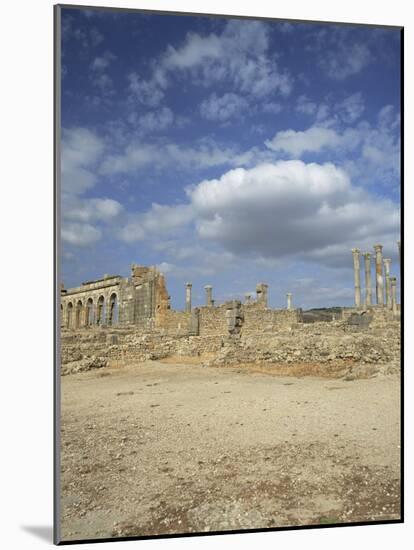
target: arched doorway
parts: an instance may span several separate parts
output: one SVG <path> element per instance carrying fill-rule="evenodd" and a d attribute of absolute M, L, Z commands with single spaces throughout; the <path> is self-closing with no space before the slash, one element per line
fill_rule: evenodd
<path fill-rule="evenodd" d="M 81 318 L 83 306 L 82 307 L 82 302 L 83 301 L 79 300 L 76 307 L 76 318 L 75 327 L 78 328 L 81 326 L 81 322 L 82 320 Z"/>
<path fill-rule="evenodd" d="M 96 324 L 99 326 L 105 323 L 105 301 L 104 296 L 100 296 L 98 300 L 97 307 L 97 311 Z"/>
<path fill-rule="evenodd" d="M 72 328 L 73 307 L 73 305 L 70 301 L 67 306 L 67 319 L 66 324 L 67 328 Z"/>
<path fill-rule="evenodd" d="M 92 326 L 93 324 L 93 299 L 91 298 L 89 298 L 86 305 L 86 326 Z"/>
<path fill-rule="evenodd" d="M 118 323 L 118 303 L 117 294 L 113 293 L 110 298 L 109 305 L 108 325 L 113 325 Z"/>

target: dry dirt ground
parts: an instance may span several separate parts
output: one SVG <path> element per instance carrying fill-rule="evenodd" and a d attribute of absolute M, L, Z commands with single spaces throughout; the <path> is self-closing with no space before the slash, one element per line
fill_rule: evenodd
<path fill-rule="evenodd" d="M 61 518 L 62 540 L 228 530 L 395 519 L 400 519 L 400 393 L 399 380 L 396 376 L 354 380 L 273 376 L 271 371 L 255 372 L 247 368 L 220 368 L 152 361 L 118 368 L 108 368 L 62 377 L 61 448 Z"/>

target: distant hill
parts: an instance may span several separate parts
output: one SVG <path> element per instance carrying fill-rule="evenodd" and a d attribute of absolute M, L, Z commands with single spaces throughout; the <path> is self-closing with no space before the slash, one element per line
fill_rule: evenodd
<path fill-rule="evenodd" d="M 322 321 L 328 322 L 333 320 L 333 315 L 337 320 L 340 316 L 342 311 L 342 307 L 333 307 L 329 308 L 315 308 L 307 310 L 302 312 L 303 320 L 304 323 L 311 323 L 315 322 Z"/>

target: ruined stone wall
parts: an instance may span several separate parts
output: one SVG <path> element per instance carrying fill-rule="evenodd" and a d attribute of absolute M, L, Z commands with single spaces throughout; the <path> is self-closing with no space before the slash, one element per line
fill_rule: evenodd
<path fill-rule="evenodd" d="M 219 352 L 223 345 L 223 338 L 219 336 L 199 337 L 201 336 L 175 335 L 166 334 L 164 329 L 158 330 L 154 329 L 145 333 L 136 328 L 107 328 L 95 328 L 88 331 L 82 330 L 74 331 L 63 330 L 61 338 L 61 365 L 62 373 L 66 374 L 119 363 L 131 363 L 154 359 L 160 359 L 172 356 L 186 356 L 197 357 Z"/>
<path fill-rule="evenodd" d="M 257 307 L 255 303 L 251 305 L 243 305 L 242 309 L 244 316 L 244 321 L 242 327 L 242 335 L 254 334 L 261 332 L 277 332 L 300 322 L 300 315 L 298 310 L 280 310 L 264 309 L 261 307 Z"/>
<path fill-rule="evenodd" d="M 224 303 L 223 305 L 211 307 L 203 307 L 199 308 L 199 336 L 228 336 L 228 326 L 226 318 L 226 307 Z"/>
<path fill-rule="evenodd" d="M 109 317 L 111 297 L 115 296 L 119 306 L 120 292 L 120 287 L 122 282 L 122 278 L 118 276 L 108 277 L 101 280 L 84 283 L 79 287 L 73 288 L 62 292 L 61 297 L 61 326 L 74 329 L 88 325 L 88 316 L 95 320 L 100 316 L 99 320 L 100 324 L 106 324 L 110 321 Z M 121 318 L 121 307 L 117 313 Z M 99 303 L 102 303 L 102 309 L 99 310 Z"/>
<path fill-rule="evenodd" d="M 117 276 L 106 276 L 102 279 L 84 283 L 79 287 L 66 290 L 62 288 L 61 293 L 61 327 L 74 330 L 94 326 L 117 325 L 134 325 L 145 329 L 150 328 L 156 315 L 169 310 L 169 299 L 164 276 L 154 267 L 149 267 L 133 265 L 130 279 Z"/>
<path fill-rule="evenodd" d="M 241 305 L 241 310 L 243 317 L 240 333 L 244 335 L 262 332 L 276 332 L 300 322 L 300 314 L 299 310 L 274 310 L 265 308 L 262 304 L 254 304 L 248 305 Z M 227 336 L 229 333 L 228 321 L 226 317 L 226 311 L 228 311 L 228 305 L 224 304 L 216 307 L 200 307 L 199 312 L 200 320 L 199 325 L 200 329 L 199 336 Z"/>
<path fill-rule="evenodd" d="M 177 311 L 169 309 L 162 309 L 157 312 L 155 319 L 155 328 L 160 330 L 165 334 L 172 336 L 187 336 L 191 334 L 191 319 L 194 314 L 192 313 Z"/>
<path fill-rule="evenodd" d="M 340 321 L 334 322 L 317 322 L 310 324 L 293 324 L 273 333 L 256 332 L 235 337 L 211 334 L 202 336 L 174 335 L 167 334 L 164 329 L 154 329 L 145 333 L 136 328 L 95 328 L 88 331 L 63 331 L 61 342 L 62 372 L 67 373 L 106 365 L 115 362 L 126 363 L 171 357 L 187 356 L 200 358 L 208 364 L 217 365 L 240 365 L 253 363 L 259 365 L 318 365 L 320 374 L 338 365 L 349 372 L 355 367 L 366 367 L 368 372 L 373 375 L 377 372 L 398 372 L 400 367 L 400 323 L 392 320 L 385 325 L 372 324 L 359 326 Z"/>
<path fill-rule="evenodd" d="M 395 315 L 391 309 L 381 306 L 375 305 L 367 308 L 343 308 L 341 319 L 346 322 L 349 323 L 351 319 L 359 317 L 362 321 L 366 316 L 369 320 L 369 324 L 380 325 L 384 326 L 395 321 L 399 321 L 400 317 L 400 313 L 399 309 Z"/>

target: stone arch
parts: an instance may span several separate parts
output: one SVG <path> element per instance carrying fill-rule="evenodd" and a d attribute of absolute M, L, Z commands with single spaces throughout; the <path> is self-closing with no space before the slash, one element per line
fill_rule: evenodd
<path fill-rule="evenodd" d="M 94 323 L 93 306 L 94 308 L 93 300 L 92 296 L 87 300 L 86 305 L 86 326 L 92 326 Z"/>
<path fill-rule="evenodd" d="M 82 324 L 82 317 L 83 305 L 82 300 L 78 300 L 75 311 L 75 328 L 80 328 Z"/>
<path fill-rule="evenodd" d="M 71 301 L 67 304 L 66 311 L 66 327 L 68 328 L 72 328 L 73 320 L 73 305 Z"/>
<path fill-rule="evenodd" d="M 108 323 L 109 325 L 113 325 L 118 324 L 119 312 L 119 301 L 118 296 L 116 292 L 113 292 L 110 297 L 109 299 L 108 314 Z"/>
<path fill-rule="evenodd" d="M 102 295 L 98 298 L 97 305 L 96 324 L 99 326 L 105 323 L 105 297 Z"/>

